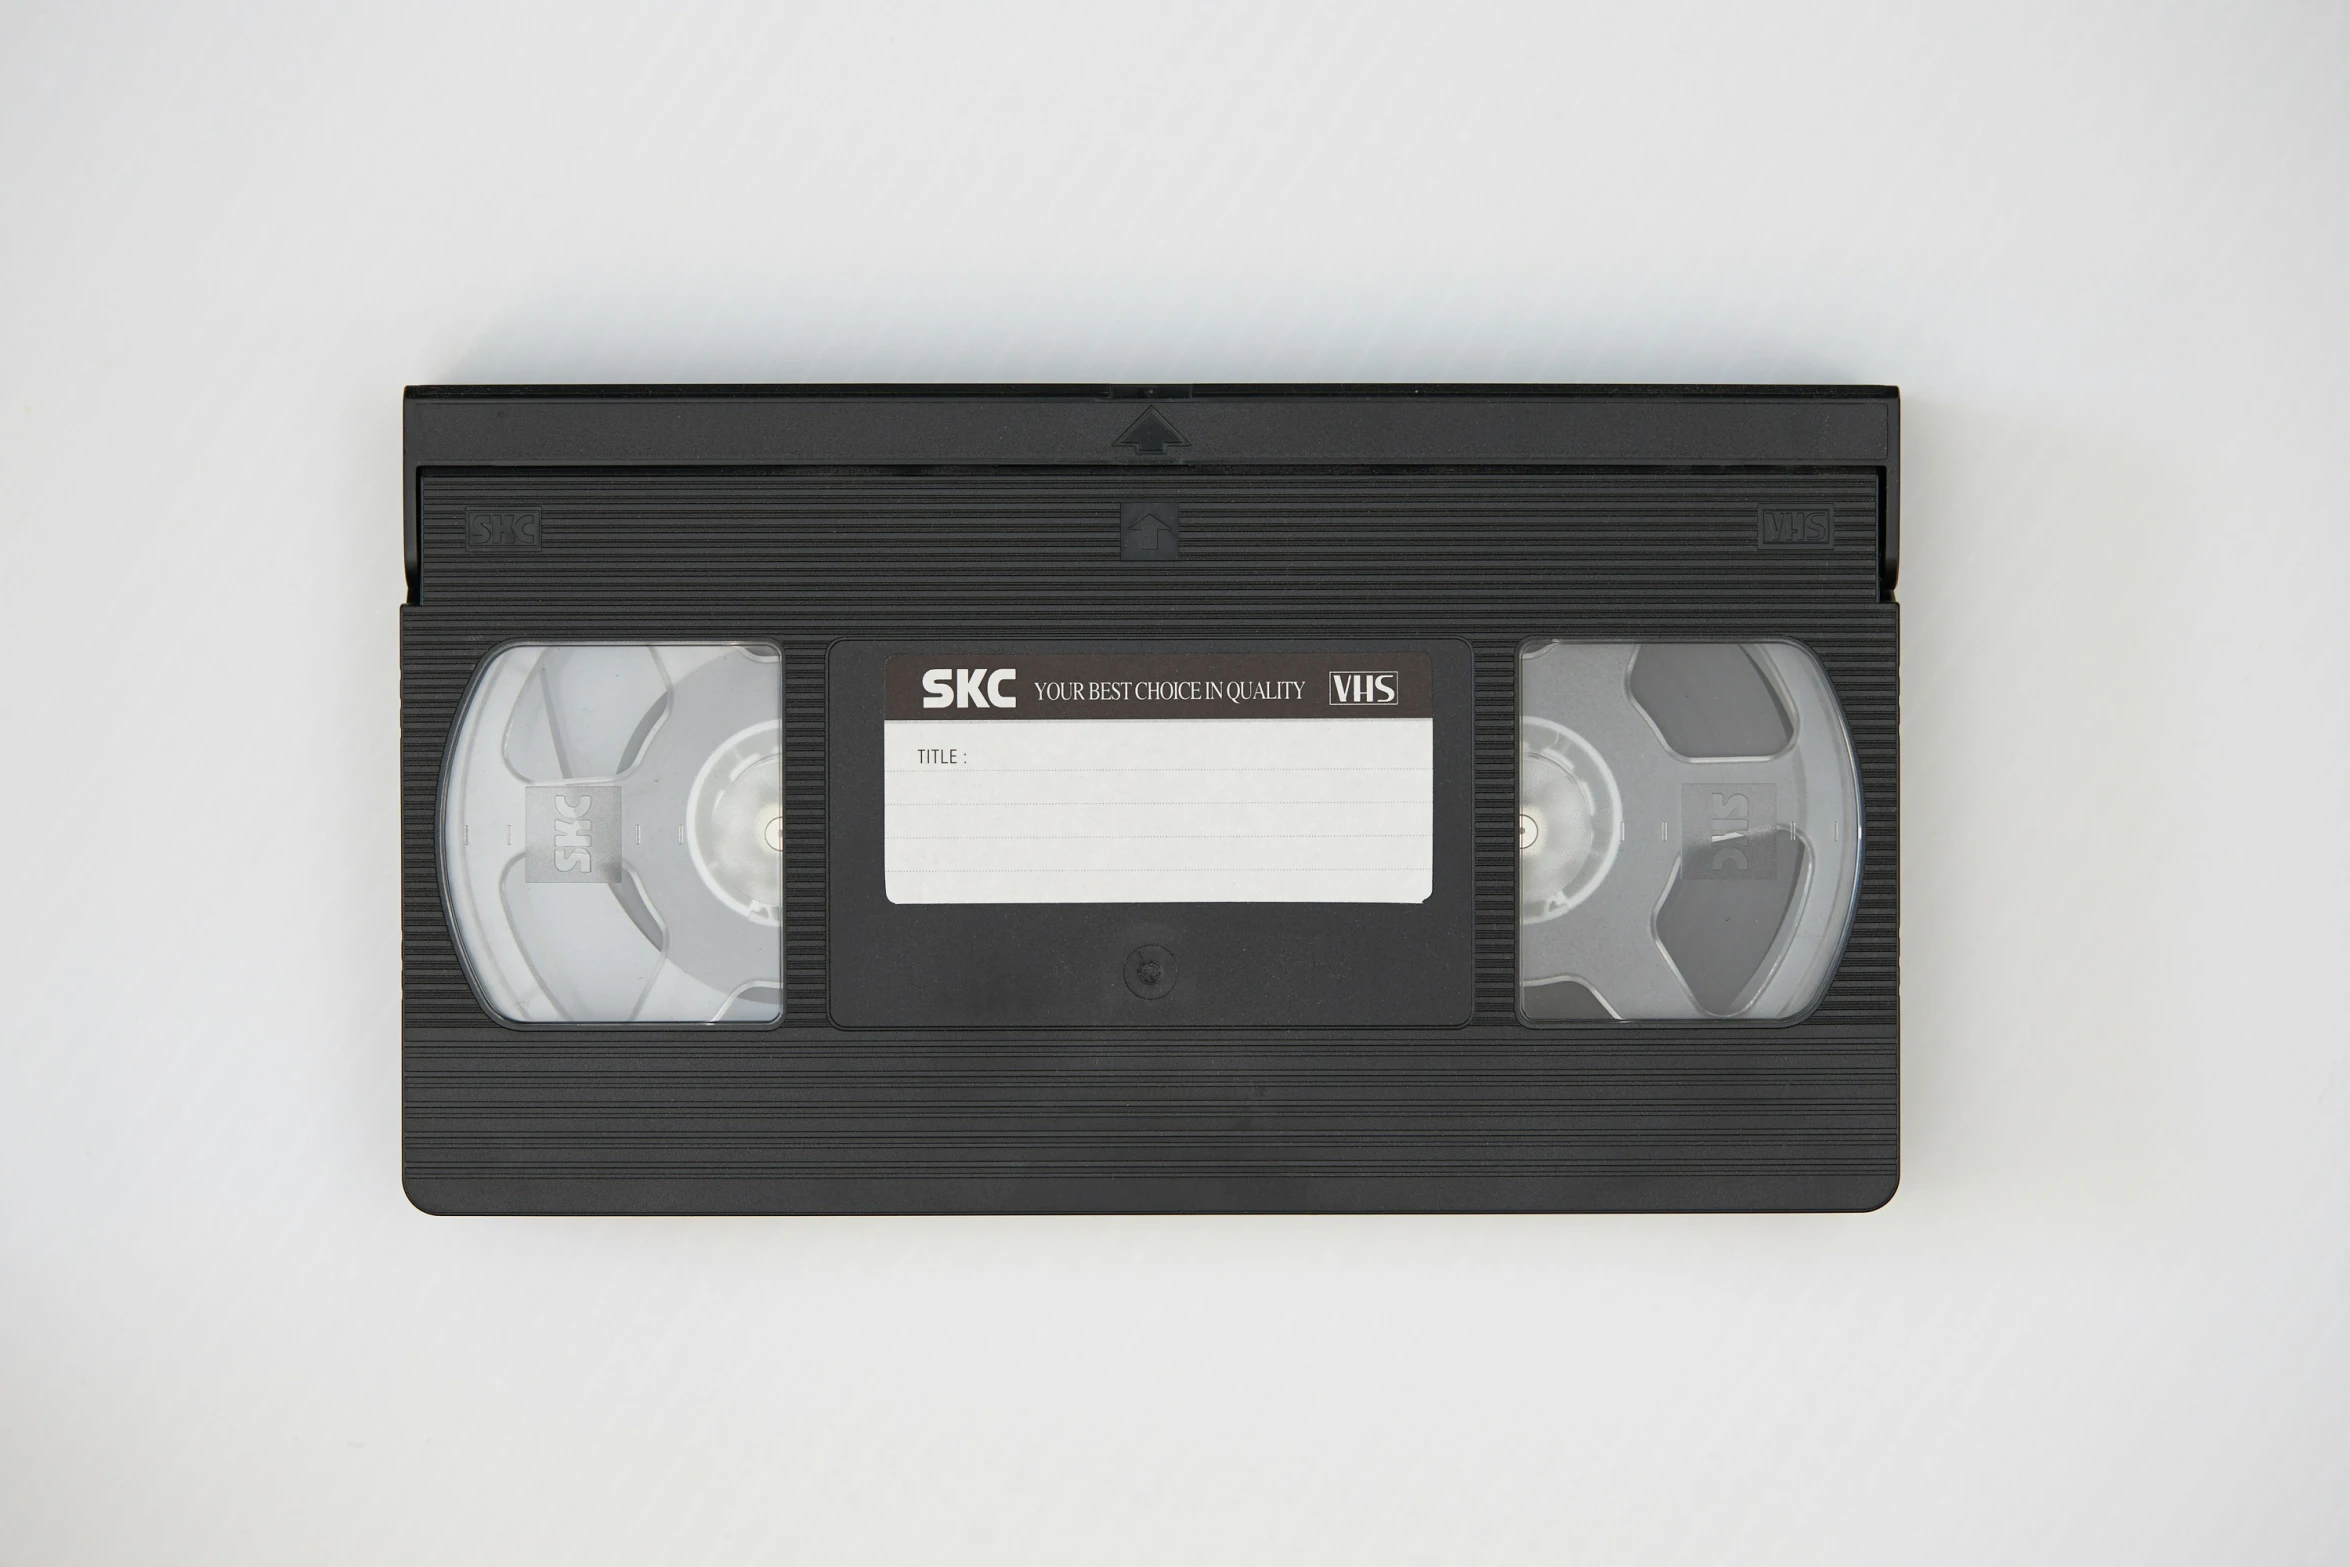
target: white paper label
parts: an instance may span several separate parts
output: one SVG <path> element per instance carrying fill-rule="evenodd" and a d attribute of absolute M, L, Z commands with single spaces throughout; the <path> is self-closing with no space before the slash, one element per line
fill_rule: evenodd
<path fill-rule="evenodd" d="M 897 904 L 1248 902 L 1419 903 L 1432 893 L 1433 743 L 1425 655 L 1316 655 L 1324 666 L 1288 672 L 1301 655 L 1280 655 L 1278 668 L 1228 679 L 1233 655 L 1060 655 L 1044 673 L 1025 673 L 1015 658 L 938 670 L 892 669 L 892 710 L 884 725 L 886 893 Z M 919 717 L 914 691 L 965 698 Z M 1142 713 L 1166 709 L 1172 716 L 1055 716 L 1056 711 Z"/>

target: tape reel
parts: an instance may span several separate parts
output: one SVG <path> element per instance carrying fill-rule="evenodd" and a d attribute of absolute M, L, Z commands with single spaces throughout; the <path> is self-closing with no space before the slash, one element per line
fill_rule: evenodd
<path fill-rule="evenodd" d="M 442 792 L 440 848 L 449 912 L 462 957 L 485 1006 L 516 1023 L 768 1022 L 781 1017 L 782 807 L 781 660 L 773 649 L 744 645 L 544 644 L 506 647 L 486 664 L 457 721 Z"/>
<path fill-rule="evenodd" d="M 1530 644 L 1521 653 L 1519 874 L 1521 1011 L 1528 1020 L 1792 1018 L 1812 1008 L 1833 972 L 1851 922 L 1861 851 L 1858 780 L 1847 733 L 1824 671 L 1795 643 L 1550 643 Z"/>

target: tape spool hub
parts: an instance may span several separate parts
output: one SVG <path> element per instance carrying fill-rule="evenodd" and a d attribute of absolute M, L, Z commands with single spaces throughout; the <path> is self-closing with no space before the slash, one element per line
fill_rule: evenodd
<path fill-rule="evenodd" d="M 441 794 L 440 853 L 450 925 L 469 977 L 486 1010 L 509 1023 L 760 1023 L 781 1017 L 783 848 L 781 657 L 771 648 L 740 644 L 528 644 L 504 647 L 485 663 L 456 720 Z"/>
<path fill-rule="evenodd" d="M 1622 834 L 1622 807 L 1615 780 L 1599 753 L 1573 731 L 1547 719 L 1531 718 L 1521 722 L 1519 820 L 1521 918 L 1531 921 L 1554 919 L 1581 903 L 1599 886 L 1614 863 Z"/>
<path fill-rule="evenodd" d="M 1522 649 L 1520 672 L 1520 1010 L 1527 1020 L 1794 1018 L 1816 1005 L 1836 967 L 1856 903 L 1861 844 L 1858 780 L 1848 736 L 1825 672 L 1808 651 L 1791 642 L 1585 643 L 1546 640 Z"/>
<path fill-rule="evenodd" d="M 781 727 L 778 722 L 754 726 L 732 737 L 711 754 L 694 781 L 688 815 L 688 849 L 709 890 L 742 916 L 774 926 L 781 919 L 783 833 Z"/>

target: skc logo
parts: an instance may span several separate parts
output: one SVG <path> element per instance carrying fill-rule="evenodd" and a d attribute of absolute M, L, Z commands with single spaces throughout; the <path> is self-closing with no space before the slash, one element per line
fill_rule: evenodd
<path fill-rule="evenodd" d="M 935 668 L 925 671 L 921 681 L 925 694 L 921 705 L 926 709 L 959 708 L 1012 708 L 1017 706 L 1017 696 L 1003 688 L 1018 677 L 1015 668 L 984 668 Z"/>
<path fill-rule="evenodd" d="M 613 785 L 558 784 L 529 786 L 525 792 L 525 880 L 532 882 L 618 882 L 620 878 L 621 789 Z"/>
<path fill-rule="evenodd" d="M 1730 782 L 1683 785 L 1683 876 L 1700 880 L 1770 880 L 1780 873 L 1780 834 L 1775 784 Z"/>
<path fill-rule="evenodd" d="M 559 872 L 586 874 L 593 872 L 591 825 L 591 799 L 584 795 L 574 796 L 557 793 L 554 802 L 554 867 Z"/>
<path fill-rule="evenodd" d="M 1335 706 L 1398 706 L 1400 678 L 1397 671 L 1335 671 L 1330 674 L 1329 704 Z"/>

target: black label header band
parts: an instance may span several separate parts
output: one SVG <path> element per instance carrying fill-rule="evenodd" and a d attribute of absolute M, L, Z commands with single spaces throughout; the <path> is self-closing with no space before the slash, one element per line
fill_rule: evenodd
<path fill-rule="evenodd" d="M 924 657 L 891 656 L 884 667 L 885 717 L 892 721 L 936 719 L 1086 719 L 1431 718 L 1432 676 L 1428 655 L 1420 652 L 1076 653 L 983 647 Z"/>

